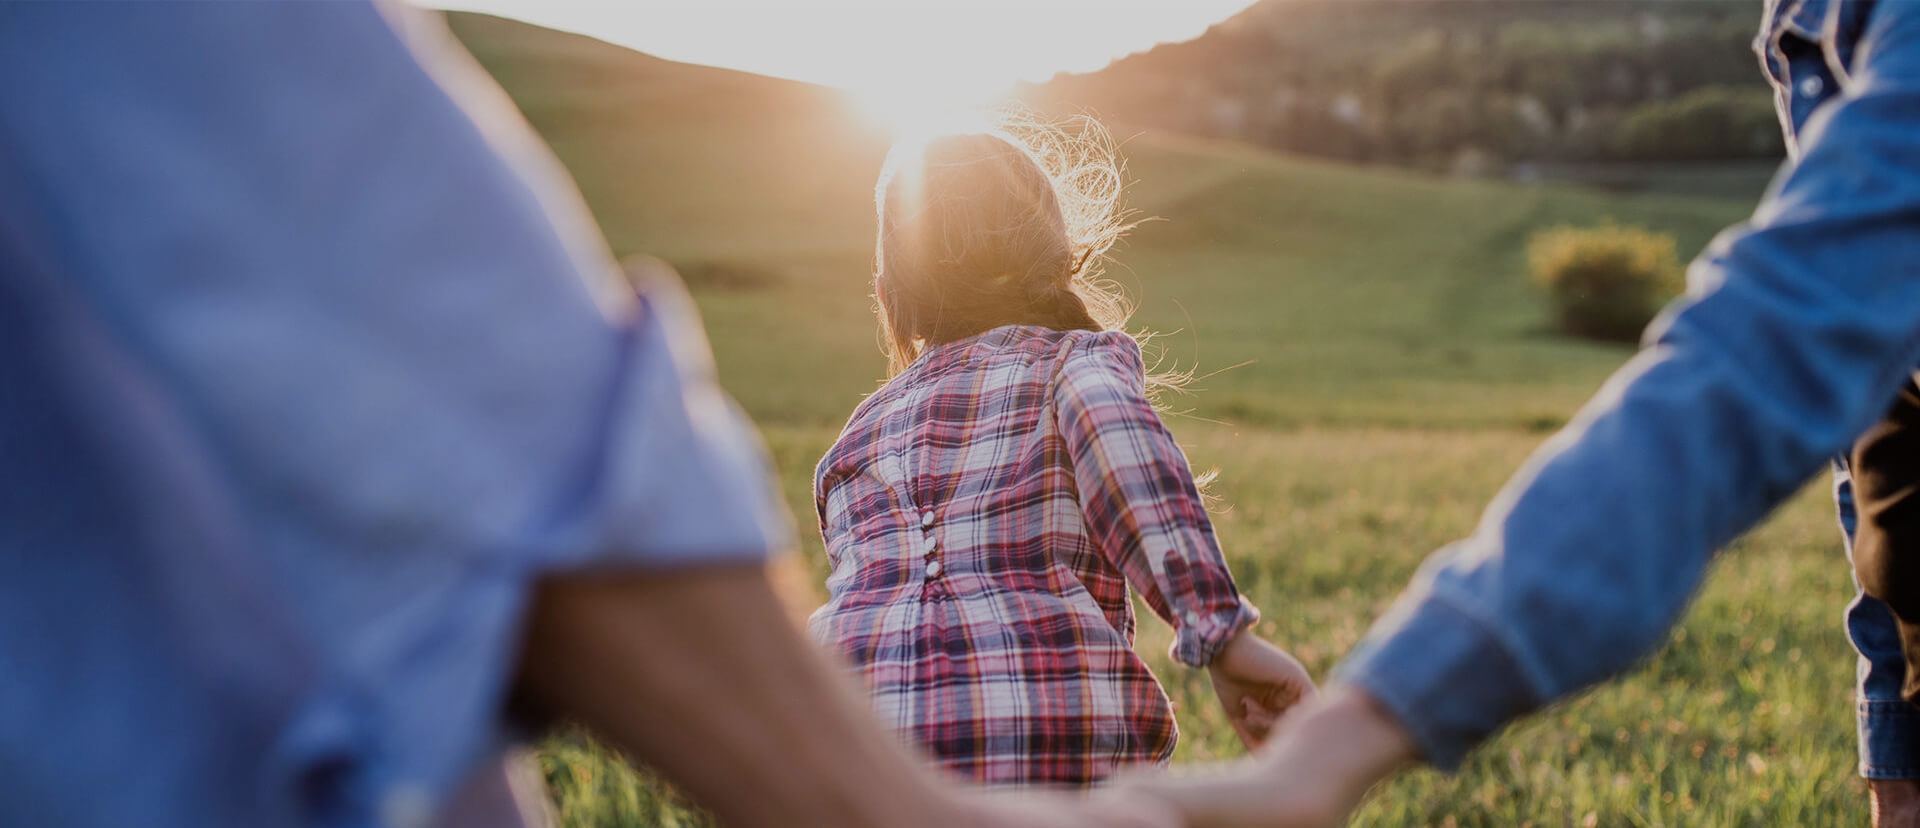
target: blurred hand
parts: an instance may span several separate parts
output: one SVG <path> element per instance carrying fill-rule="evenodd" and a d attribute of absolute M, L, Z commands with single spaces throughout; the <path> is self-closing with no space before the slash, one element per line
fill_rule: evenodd
<path fill-rule="evenodd" d="M 1877 779 L 1869 781 L 1872 821 L 1873 828 L 1920 828 L 1920 780 L 1904 779 Z"/>
<path fill-rule="evenodd" d="M 1209 667 L 1212 686 L 1234 729 L 1249 750 L 1256 749 L 1265 742 L 1277 723 L 1291 709 L 1315 696 L 1316 688 L 1305 668 L 1289 654 L 1246 629 L 1230 641 Z"/>
<path fill-rule="evenodd" d="M 1154 796 L 1179 808 L 1192 828 L 1334 828 L 1343 824 L 1371 787 L 1416 757 L 1415 745 L 1403 728 L 1363 691 L 1343 686 L 1309 703 L 1274 734 L 1274 740 L 1256 756 L 1188 776 L 1142 775 L 1120 779 L 1119 789 Z"/>
<path fill-rule="evenodd" d="M 968 819 L 961 824 L 975 828 L 1183 828 L 1187 824 L 1179 810 L 1169 803 L 1139 792 L 1123 790 L 1102 790 L 1089 797 L 1071 796 L 1063 794 L 975 794 L 967 809 Z"/>

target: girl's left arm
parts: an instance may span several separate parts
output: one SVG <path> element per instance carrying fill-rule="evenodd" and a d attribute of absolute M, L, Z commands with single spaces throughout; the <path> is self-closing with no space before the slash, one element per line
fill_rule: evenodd
<path fill-rule="evenodd" d="M 1064 363 L 1054 393 L 1056 417 L 1070 457 L 1087 530 L 1097 548 L 1145 598 L 1152 610 L 1177 629 L 1172 655 L 1178 661 L 1196 667 L 1208 666 L 1235 636 L 1256 621 L 1259 613 L 1240 595 L 1223 556 L 1185 456 L 1145 395 L 1143 366 L 1137 343 L 1118 331 L 1097 333 L 1076 344 Z"/>

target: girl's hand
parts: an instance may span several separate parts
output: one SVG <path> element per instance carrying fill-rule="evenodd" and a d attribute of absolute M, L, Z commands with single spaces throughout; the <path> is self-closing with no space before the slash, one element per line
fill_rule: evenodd
<path fill-rule="evenodd" d="M 1244 629 L 1222 650 L 1209 667 L 1210 678 L 1215 692 L 1236 732 L 1250 751 L 1264 743 L 1282 717 L 1297 705 L 1314 697 L 1317 689 L 1306 670 L 1293 656 Z"/>

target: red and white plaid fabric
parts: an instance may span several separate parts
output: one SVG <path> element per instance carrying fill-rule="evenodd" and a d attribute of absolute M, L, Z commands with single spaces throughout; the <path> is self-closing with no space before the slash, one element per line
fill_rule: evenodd
<path fill-rule="evenodd" d="M 830 562 L 829 601 L 810 619 L 813 635 L 851 661 L 865 680 L 880 718 L 952 771 L 990 784 L 1087 785 L 1129 763 L 1167 761 L 1178 736 L 1168 697 L 1132 648 L 1135 627 L 1128 583 L 1178 632 L 1172 655 L 1186 665 L 1205 666 L 1229 638 L 1258 617 L 1235 588 L 1183 454 L 1145 397 L 1140 348 L 1124 333 L 1009 326 L 933 348 L 859 407 L 815 473 L 816 501 Z"/>

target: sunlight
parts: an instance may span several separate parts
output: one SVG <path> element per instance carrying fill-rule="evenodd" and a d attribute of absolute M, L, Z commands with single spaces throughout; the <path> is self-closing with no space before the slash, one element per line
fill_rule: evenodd
<path fill-rule="evenodd" d="M 988 109 L 1008 101 L 1007 88 L 961 76 L 935 80 L 919 77 L 899 77 L 884 83 L 873 83 L 850 87 L 845 90 L 858 115 L 871 125 L 886 131 L 895 141 L 914 136 L 985 130 L 991 125 Z"/>
<path fill-rule="evenodd" d="M 495 13 L 599 38 L 667 59 L 720 66 L 848 89 L 871 120 L 890 129 L 912 127 L 947 110 L 991 104 L 1018 81 L 1041 82 L 1059 72 L 1089 72 L 1124 54 L 1165 42 L 1189 39 L 1250 4 L 1253 0 L 1183 0 L 1176 2 L 1089 0 L 830 0 L 795 4 L 786 0 L 707 0 L 655 3 L 625 3 L 602 0 L 432 0 L 431 5 Z"/>

